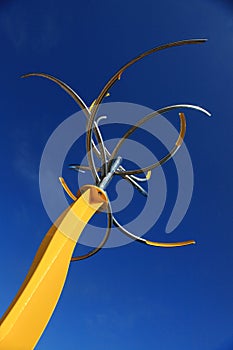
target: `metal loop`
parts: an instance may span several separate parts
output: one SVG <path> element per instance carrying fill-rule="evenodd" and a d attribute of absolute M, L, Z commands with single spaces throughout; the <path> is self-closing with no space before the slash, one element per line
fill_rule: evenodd
<path fill-rule="evenodd" d="M 162 108 L 156 111 L 149 114 L 143 118 L 129 130 L 125 134 L 119 141 L 112 153 L 110 160 L 114 158 L 118 152 L 120 148 L 127 138 L 138 128 L 152 118 L 165 113 L 174 109 L 183 108 L 188 108 L 198 110 L 210 116 L 210 113 L 204 109 L 198 106 L 185 104 L 180 104 L 178 105 L 174 105 Z M 173 148 L 167 155 L 157 162 L 149 166 L 140 169 L 136 169 L 129 171 L 124 171 L 124 174 L 127 175 L 137 174 L 149 171 L 163 164 L 173 157 L 181 145 L 185 134 L 186 126 L 185 117 L 183 113 L 179 113 L 181 123 L 179 136 Z"/>
<path fill-rule="evenodd" d="M 97 98 L 92 106 L 90 117 L 88 122 L 87 131 L 86 143 L 86 147 L 88 154 L 88 159 L 89 165 L 92 169 L 94 167 L 92 154 L 91 150 L 92 134 L 92 129 L 94 125 L 95 121 L 95 117 L 97 113 L 99 106 L 102 102 L 102 101 L 106 94 L 118 79 L 119 80 L 123 72 L 128 68 L 138 61 L 151 54 L 165 49 L 173 47 L 186 45 L 191 44 L 198 44 L 203 43 L 207 41 L 206 39 L 193 39 L 189 40 L 184 40 L 171 43 L 159 46 L 151 49 L 139 55 L 131 60 L 116 72 L 112 77 L 105 85 Z"/>
<path fill-rule="evenodd" d="M 120 148 L 127 138 L 138 128 L 146 122 L 156 116 L 178 108 L 190 108 L 198 110 L 208 115 L 211 115 L 207 111 L 200 107 L 192 105 L 184 104 L 170 106 L 163 108 L 151 113 L 140 120 L 132 127 L 125 134 L 116 146 L 112 154 L 108 150 L 105 146 L 98 124 L 102 117 L 95 120 L 99 106 L 111 87 L 120 79 L 123 72 L 128 68 L 138 61 L 151 54 L 168 48 L 190 44 L 197 44 L 204 43 L 207 39 L 193 39 L 187 40 L 179 41 L 159 46 L 145 52 L 132 59 L 117 71 L 104 86 L 99 95 L 89 108 L 87 106 L 78 94 L 62 81 L 48 74 L 42 73 L 31 73 L 21 76 L 24 78 L 32 76 L 38 76 L 46 78 L 56 83 L 71 96 L 83 111 L 87 119 L 86 134 L 86 148 L 89 167 L 74 165 L 69 166 L 76 170 L 91 170 L 93 176 L 97 183 L 100 183 L 101 179 L 106 176 L 109 170 L 109 165 L 116 156 Z M 121 166 L 118 167 L 115 173 L 121 176 L 132 183 L 141 193 L 146 194 L 143 188 L 136 181 L 147 181 L 150 176 L 148 174 L 144 177 L 138 178 L 135 174 L 146 173 L 168 161 L 174 155 L 181 145 L 183 141 L 186 129 L 185 115 L 179 112 L 180 120 L 180 131 L 178 139 L 172 149 L 167 155 L 157 162 L 144 168 L 127 171 Z M 169 247 L 186 245 L 196 243 L 193 241 L 171 243 L 153 242 L 142 238 L 126 230 L 116 219 L 113 215 L 110 202 L 108 200 L 107 205 L 107 215 L 108 219 L 106 232 L 104 238 L 97 247 L 86 254 L 80 256 L 72 257 L 71 261 L 76 261 L 85 259 L 97 253 L 103 246 L 109 237 L 112 225 L 112 223 L 123 233 L 132 239 L 145 244 L 150 245 L 164 247 Z M 73 200 L 75 197 L 69 189 L 65 182 L 61 181 L 64 189 Z M 98 169 L 95 164 L 93 151 L 101 161 L 101 165 Z M 95 143 L 93 137 L 93 132 L 99 146 L 99 150 Z M 101 178 L 97 172 L 102 171 Z"/>

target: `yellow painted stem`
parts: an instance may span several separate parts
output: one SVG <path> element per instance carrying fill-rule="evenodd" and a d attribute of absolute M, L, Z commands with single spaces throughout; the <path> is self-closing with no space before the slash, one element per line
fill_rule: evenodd
<path fill-rule="evenodd" d="M 73 251 L 78 240 L 86 224 L 95 213 L 107 200 L 104 192 L 94 186 L 88 186 L 79 198 L 62 214 L 54 225 L 50 229 L 46 235 L 40 246 L 29 271 L 22 285 L 15 298 L 2 318 L 0 322 L 0 350 L 11 350 L 18 349 L 29 350 L 35 347 L 47 324 L 55 308 L 58 301 L 64 285 Z"/>

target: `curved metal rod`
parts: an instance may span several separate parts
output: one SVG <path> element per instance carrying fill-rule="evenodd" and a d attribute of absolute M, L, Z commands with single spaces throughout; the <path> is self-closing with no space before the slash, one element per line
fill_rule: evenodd
<path fill-rule="evenodd" d="M 165 113 L 172 110 L 180 108 L 188 108 L 198 110 L 204 113 L 210 117 L 210 113 L 204 109 L 198 106 L 185 104 L 181 104 L 179 105 L 174 105 L 162 108 L 156 111 L 151 113 L 140 120 L 129 130 L 125 134 L 120 140 L 115 148 L 112 153 L 110 160 L 114 158 L 118 152 L 120 148 L 126 139 L 138 128 L 143 124 L 154 117 Z M 181 124 L 181 128 L 180 133 L 175 145 L 172 149 L 167 155 L 157 162 L 149 166 L 124 172 L 125 175 L 137 174 L 151 170 L 163 164 L 171 158 L 176 153 L 180 146 L 182 142 L 186 127 L 184 113 L 179 113 Z M 115 173 L 118 174 L 118 172 Z"/>
<path fill-rule="evenodd" d="M 181 145 L 183 141 L 185 135 L 186 129 L 186 123 L 185 116 L 183 113 L 179 113 L 180 121 L 180 130 L 179 135 L 172 149 L 167 155 L 157 162 L 152 165 L 152 168 L 148 167 L 149 168 L 148 172 L 149 171 L 157 165 L 161 165 L 170 159 L 174 155 Z M 162 114 L 161 112 L 160 114 L 156 111 L 154 115 L 152 114 L 148 115 L 140 120 L 140 121 L 127 131 L 122 138 L 121 138 L 113 151 L 112 156 L 115 156 L 118 152 L 120 148 L 125 141 L 125 140 L 129 138 L 129 136 L 143 124 L 154 117 Z"/>
<path fill-rule="evenodd" d="M 45 78 L 54 82 L 57 84 L 71 96 L 83 111 L 85 114 L 87 118 L 87 120 L 89 120 L 90 114 L 90 110 L 80 96 L 70 87 L 65 83 L 59 79 L 51 75 L 44 73 L 38 73 L 32 72 L 34 73 L 29 73 L 21 76 L 21 78 L 25 78 L 33 76 L 37 76 Z M 91 146 L 100 159 L 101 159 L 104 171 L 105 172 L 107 173 L 107 160 L 106 151 L 100 131 L 96 122 L 93 124 L 94 130 L 97 140 L 100 145 L 100 153 L 96 146 L 93 139 L 91 141 Z M 94 161 L 93 154 L 91 154 L 92 160 L 92 164 L 91 169 L 94 179 L 96 179 L 100 180 L 98 175 Z"/>
<path fill-rule="evenodd" d="M 103 239 L 97 247 L 86 254 L 85 255 L 77 256 L 72 258 L 71 261 L 77 261 L 85 259 L 97 253 L 104 245 L 109 237 L 112 225 L 112 223 L 123 233 L 125 234 L 132 239 L 137 240 L 138 242 L 153 246 L 164 247 L 174 247 L 183 246 L 196 243 L 194 242 L 196 241 L 191 240 L 183 242 L 173 242 L 171 243 L 157 242 L 146 240 L 140 237 L 135 235 L 127 230 L 123 227 L 120 224 L 115 218 L 112 213 L 110 202 L 108 202 L 107 213 L 108 211 L 108 218 L 107 229 L 105 235 Z M 59 179 L 61 183 L 63 188 L 66 192 L 73 200 L 77 200 L 77 198 L 71 191 L 65 181 L 61 176 Z"/>
<path fill-rule="evenodd" d="M 113 223 L 119 230 L 130 238 L 139 242 L 145 244 L 153 246 L 162 247 L 166 248 L 184 246 L 193 244 L 197 243 L 193 240 L 191 240 L 179 242 L 164 242 L 150 241 L 142 238 L 134 234 L 127 230 L 118 222 L 114 216 L 113 217 Z"/>
<path fill-rule="evenodd" d="M 42 77 L 52 81 L 57 84 L 71 96 L 83 111 L 88 119 L 89 119 L 89 114 L 90 114 L 89 110 L 87 106 L 80 96 L 69 86 L 65 83 L 59 79 L 51 75 L 44 73 L 39 73 L 33 72 L 31 73 L 25 74 L 21 76 L 21 78 L 25 78 L 29 77 L 34 76 Z"/>
<path fill-rule="evenodd" d="M 138 191 L 142 193 L 142 191 L 140 191 L 141 187 L 137 182 L 144 182 L 149 180 L 150 178 L 150 172 L 151 174 L 150 170 L 145 177 L 139 177 L 132 175 L 124 175 L 124 173 L 125 169 L 121 166 L 117 169 L 120 170 L 119 174 L 116 174 L 122 177 L 124 179 L 131 183 L 131 185 L 132 185 L 137 188 Z M 79 172 L 91 171 L 91 168 L 88 166 L 81 165 L 77 164 L 73 164 L 69 165 L 69 168 L 75 170 Z M 101 168 L 97 168 L 98 173 L 100 169 Z"/>
<path fill-rule="evenodd" d="M 198 44 L 203 43 L 207 41 L 207 39 L 189 39 L 187 40 L 183 40 L 166 44 L 153 48 L 147 51 L 140 54 L 120 68 L 111 78 L 105 85 L 97 98 L 96 98 L 92 113 L 95 114 L 97 110 L 98 107 L 102 101 L 107 92 L 108 92 L 115 82 L 120 79 L 123 72 L 128 68 L 138 61 L 158 51 L 160 51 L 168 48 L 190 44 Z"/>
<path fill-rule="evenodd" d="M 202 43 L 206 41 L 205 39 L 195 39 L 193 40 L 188 40 L 172 43 L 155 48 L 148 51 L 138 56 L 134 59 L 129 62 L 120 69 L 108 82 L 104 87 L 96 100 L 92 106 L 92 111 L 90 111 L 84 103 L 74 91 L 70 88 L 64 83 L 53 77 L 48 75 L 43 75 L 43 73 L 33 73 L 22 76 L 26 77 L 34 75 L 43 76 L 58 83 L 64 90 L 70 94 L 84 111 L 86 115 L 89 119 L 87 129 L 87 138 L 86 142 L 87 146 L 89 164 L 93 174 L 98 176 L 94 162 L 93 156 L 92 152 L 94 147 L 95 152 L 96 151 L 95 144 L 93 146 L 92 129 L 96 125 L 95 118 L 99 105 L 102 101 L 104 97 L 113 84 L 120 78 L 122 73 L 130 66 L 142 58 L 155 52 L 166 48 L 188 44 Z M 111 210 L 110 204 L 108 202 L 108 215 L 114 223 L 122 232 L 126 234 L 130 237 L 146 244 L 160 246 L 172 246 L 192 244 L 195 242 L 193 241 L 189 241 L 177 243 L 165 243 L 153 242 L 145 240 L 132 234 L 121 226 L 113 216 Z M 96 253 L 102 246 L 101 244 L 106 242 L 106 235 L 104 239 L 99 246 L 92 251 L 80 257 L 72 258 L 72 261 L 79 260 L 86 258 Z M 106 156 L 106 150 L 103 143 L 101 140 L 97 142 L 99 142 L 101 146 L 101 157 L 102 163 L 105 167 L 107 157 Z M 138 169 L 134 172 L 132 171 L 128 172 L 124 172 L 124 175 L 129 175 L 135 173 L 140 173 L 145 171 L 150 170 L 155 167 L 150 167 L 148 168 L 143 168 L 147 170 Z M 182 142 L 182 138 L 180 136 L 176 143 L 176 146 L 180 146 L 180 142 Z M 171 156 L 167 159 L 163 158 L 165 163 Z M 97 127 L 95 131 L 98 132 L 98 124 Z M 109 223 L 108 225 L 109 232 L 110 234 Z M 76 99 L 77 95 L 78 97 L 78 102 Z M 108 157 L 110 154 L 108 151 Z M 157 164 L 161 166 L 161 163 Z"/>
<path fill-rule="evenodd" d="M 139 182 L 144 182 L 149 180 L 151 176 L 151 171 L 148 171 L 145 177 L 138 177 L 134 175 L 131 175 L 132 178 Z"/>
<path fill-rule="evenodd" d="M 88 166 L 86 166 L 78 164 L 70 164 L 69 167 L 70 169 L 74 169 L 74 170 L 83 172 L 87 171 L 91 171 L 91 168 Z M 148 171 L 147 175 L 144 177 L 139 177 L 132 175 L 131 174 L 130 177 L 130 178 L 138 182 L 144 182 L 149 180 L 151 175 L 151 171 Z M 122 176 L 121 177 L 126 179 L 126 180 L 131 180 L 129 179 L 128 178 L 129 176 L 126 175 L 124 175 L 124 171 L 127 171 L 121 166 L 120 165 L 118 169 L 120 170 L 120 171 L 118 175 Z M 99 173 L 100 169 L 100 168 L 96 168 L 96 169 Z M 131 183 L 132 185 L 132 182 L 130 181 Z"/>
<path fill-rule="evenodd" d="M 91 171 L 91 168 L 88 166 L 81 165 L 77 164 L 71 164 L 70 163 L 69 168 L 72 169 L 79 171 L 85 171 L 83 172 L 87 171 Z M 96 168 L 96 169 L 99 173 L 100 169 L 100 168 Z"/>
<path fill-rule="evenodd" d="M 109 201 L 108 201 L 107 205 L 107 209 L 108 215 L 107 213 L 108 220 L 107 227 L 105 235 L 103 239 L 98 246 L 89 252 L 85 254 L 80 256 L 76 256 L 71 258 L 71 262 L 83 260 L 92 256 L 101 250 L 104 245 L 105 244 L 109 237 L 112 226 L 113 219 L 111 206 Z"/>
<path fill-rule="evenodd" d="M 132 179 L 137 181 L 138 182 L 144 182 L 149 180 L 150 178 L 150 173 L 152 172 L 149 172 L 145 175 L 147 176 L 142 177 L 138 177 L 134 175 L 129 175 L 131 176 L 125 175 L 124 177 L 124 173 L 126 170 L 121 164 L 119 168 L 118 168 L 120 172 L 119 172 L 118 176 L 119 175 L 127 179 L 128 179 L 129 176 Z M 121 173 L 122 171 L 123 173 L 123 174 Z"/>
<path fill-rule="evenodd" d="M 62 186 L 65 191 L 74 202 L 75 200 L 76 202 L 77 198 L 72 192 L 66 183 L 64 179 L 65 178 L 59 177 L 59 180 Z"/>
<path fill-rule="evenodd" d="M 97 111 L 98 106 L 102 101 L 106 94 L 107 95 L 108 91 L 115 82 L 119 79 L 121 75 L 127 68 L 143 58 L 157 51 L 176 46 L 179 46 L 189 44 L 195 44 L 204 43 L 208 39 L 193 39 L 187 40 L 179 41 L 163 45 L 152 49 L 147 51 L 130 61 L 119 70 L 115 74 L 108 82 L 104 87 L 99 95 L 92 105 L 93 110 L 91 115 L 94 121 L 95 115 Z M 42 73 L 30 73 L 22 76 L 22 78 L 33 76 L 40 76 L 51 80 L 56 83 L 68 93 L 78 104 L 84 112 L 87 118 L 91 117 L 90 116 L 90 110 L 83 101 L 77 93 L 73 90 L 66 84 L 60 80 L 48 74 Z M 87 149 L 90 166 L 94 179 L 100 180 L 96 169 L 92 152 L 92 146 L 96 154 L 100 156 L 99 152 L 96 147 L 92 138 L 89 143 L 88 141 L 87 143 L 89 147 Z M 106 152 L 110 157 L 110 154 L 104 146 L 101 140 L 101 135 L 99 130 L 95 123 L 91 122 L 92 128 L 94 123 L 95 127 L 96 125 L 95 131 L 97 139 L 101 146 L 101 158 L 105 174 L 107 171 L 107 161 Z"/>
<path fill-rule="evenodd" d="M 198 44 L 203 43 L 207 41 L 207 39 L 191 39 L 189 40 L 184 40 L 171 43 L 162 45 L 151 49 L 139 55 L 127 63 L 116 72 L 112 77 L 105 85 L 97 98 L 92 106 L 91 113 L 87 128 L 86 147 L 88 154 L 88 161 L 91 168 L 94 168 L 92 152 L 91 150 L 92 130 L 95 120 L 95 117 L 98 109 L 104 97 L 109 90 L 114 84 L 118 80 L 119 80 L 122 74 L 127 68 L 131 66 L 138 61 L 151 54 L 168 48 L 185 45 L 190 44 Z"/>

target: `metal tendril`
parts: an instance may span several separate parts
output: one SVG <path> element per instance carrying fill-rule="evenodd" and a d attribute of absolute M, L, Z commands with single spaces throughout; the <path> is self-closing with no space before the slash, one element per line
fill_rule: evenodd
<path fill-rule="evenodd" d="M 101 116 L 96 119 L 99 106 L 102 102 L 105 96 L 108 96 L 110 88 L 120 79 L 123 72 L 138 61 L 158 51 L 173 47 L 191 44 L 198 44 L 206 42 L 206 39 L 192 39 L 179 41 L 159 46 L 145 52 L 139 55 L 120 68 L 105 85 L 98 96 L 89 108 L 77 93 L 69 86 L 57 78 L 45 73 L 30 73 L 22 76 L 22 78 L 33 76 L 43 77 L 52 81 L 57 84 L 70 95 L 83 111 L 87 119 L 86 130 L 86 148 L 88 160 L 88 166 L 84 166 L 75 164 L 68 166 L 77 171 L 91 171 L 92 175 L 97 186 L 104 189 L 108 183 L 115 174 L 120 176 L 129 182 L 143 195 L 147 197 L 147 193 L 139 183 L 148 181 L 152 170 L 170 160 L 181 146 L 186 132 L 186 122 L 184 113 L 179 113 L 180 123 L 180 130 L 179 135 L 172 149 L 161 159 L 155 163 L 143 168 L 131 170 L 126 170 L 120 163 L 122 158 L 117 155 L 122 145 L 129 136 L 142 125 L 151 119 L 155 117 L 176 109 L 181 109 L 185 108 L 192 109 L 202 112 L 210 117 L 210 113 L 201 107 L 189 104 L 178 104 L 165 107 L 151 113 L 141 119 L 127 131 L 117 144 L 112 153 L 106 148 L 99 126 L 99 122 L 107 116 Z M 97 253 L 104 245 L 109 237 L 112 225 L 113 224 L 123 233 L 132 239 L 148 245 L 163 247 L 174 247 L 187 245 L 196 243 L 192 240 L 182 242 L 166 243 L 149 241 L 137 235 L 130 232 L 123 227 L 113 215 L 110 202 L 108 201 L 106 208 L 108 220 L 105 236 L 99 245 L 88 253 L 81 256 L 73 257 L 71 261 L 81 260 L 89 257 Z M 78 199 L 70 190 L 63 178 L 59 178 L 62 185 L 67 194 L 74 200 Z M 100 159 L 101 163 L 100 169 L 96 167 L 93 152 Z M 147 173 L 142 178 L 135 175 L 143 173 Z M 98 146 L 97 146 L 93 138 L 95 134 Z"/>

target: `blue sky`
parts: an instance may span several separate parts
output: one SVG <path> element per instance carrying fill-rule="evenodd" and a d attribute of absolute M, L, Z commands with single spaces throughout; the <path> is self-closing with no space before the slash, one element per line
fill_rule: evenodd
<path fill-rule="evenodd" d="M 201 0 L 125 1 L 62 1 L 42 0 L 38 2 L 11 0 L 0 3 L 1 81 L 0 109 L 1 121 L 1 242 L 0 251 L 1 261 L 0 278 L 1 282 L 0 313 L 4 312 L 21 285 L 41 240 L 51 224 L 41 202 L 38 180 L 40 158 L 47 140 L 52 132 L 65 118 L 78 111 L 78 107 L 64 92 L 50 82 L 37 78 L 22 80 L 21 75 L 32 71 L 45 72 L 59 77 L 75 89 L 89 105 L 96 97 L 106 81 L 121 66 L 139 53 L 161 44 L 173 41 L 192 38 L 208 38 L 208 43 L 199 46 L 178 48 L 152 56 L 131 68 L 113 89 L 108 102 L 122 101 L 157 108 L 176 103 L 186 102 L 203 106 L 213 114 L 210 119 L 196 112 L 187 113 L 187 131 L 186 142 L 194 167 L 195 183 L 192 201 L 184 220 L 172 234 L 173 241 L 194 238 L 199 243 L 195 246 L 173 249 L 150 248 L 135 242 L 119 248 L 105 249 L 91 259 L 71 265 L 65 288 L 54 314 L 36 349 L 115 349 L 139 350 L 150 348 L 165 350 L 187 349 L 194 350 L 229 350 L 233 348 L 233 284 L 232 267 L 233 263 L 232 208 L 232 141 L 233 133 L 232 102 L 233 80 L 233 7 L 230 2 Z M 173 176 L 175 169 L 172 161 L 164 166 L 167 178 L 169 194 L 161 220 L 147 235 L 150 239 L 168 240 L 165 229 L 175 198 L 177 184 Z"/>

